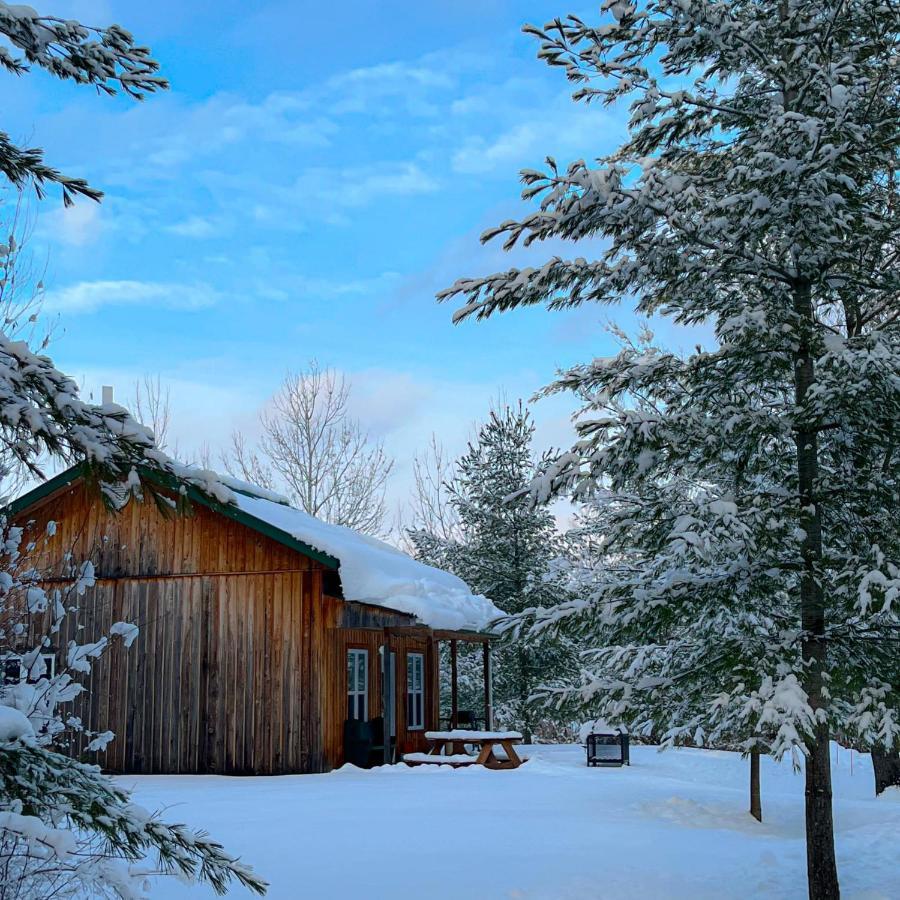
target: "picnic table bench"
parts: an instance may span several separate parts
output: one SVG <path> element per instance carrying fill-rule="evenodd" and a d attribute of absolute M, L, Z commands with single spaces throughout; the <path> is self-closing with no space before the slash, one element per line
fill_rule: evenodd
<path fill-rule="evenodd" d="M 404 754 L 403 759 L 407 764 L 414 765 L 430 764 L 457 767 L 480 765 L 490 769 L 515 769 L 521 765 L 522 761 L 515 749 L 515 745 L 522 742 L 522 734 L 514 731 L 495 732 L 455 729 L 455 730 L 425 733 L 425 738 L 430 746 L 427 752 L 410 753 Z M 466 745 L 478 747 L 478 751 L 475 755 L 466 751 Z M 497 756 L 495 751 L 498 746 L 502 747 L 505 758 Z"/>

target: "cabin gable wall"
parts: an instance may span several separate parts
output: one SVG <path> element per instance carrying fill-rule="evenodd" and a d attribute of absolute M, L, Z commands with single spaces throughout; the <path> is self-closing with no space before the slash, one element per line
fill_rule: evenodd
<path fill-rule="evenodd" d="M 95 491 L 79 481 L 19 515 L 20 523 L 31 522 L 29 533 L 39 536 L 45 533 L 48 521 L 56 522 L 56 535 L 45 547 L 56 558 L 61 548 L 71 552 L 76 559 L 93 559 L 98 576 L 110 578 L 127 576 L 183 575 L 194 574 L 210 576 L 221 574 L 272 573 L 325 568 L 320 563 L 199 503 L 192 503 L 187 514 L 162 513 L 151 498 L 143 502 L 132 500 L 118 513 L 106 509 Z"/>
<path fill-rule="evenodd" d="M 120 513 L 110 513 L 84 484 L 76 483 L 17 516 L 46 563 L 59 562 L 63 553 L 94 561 L 97 583 L 81 600 L 77 632 L 70 621 L 58 641 L 62 649 L 72 637 L 81 645 L 106 633 L 116 620 L 138 623 L 141 632 L 128 651 L 118 641 L 95 665 L 76 713 L 91 731 L 113 731 L 116 736 L 105 751 L 85 757 L 112 771 L 135 773 L 271 773 L 324 771 L 328 766 L 324 745 L 323 673 L 315 661 L 329 656 L 332 630 L 326 627 L 322 590 L 323 565 L 197 503 L 190 514 L 164 516 L 152 501 L 129 503 Z M 48 521 L 56 522 L 56 535 L 45 540 Z M 71 751 L 81 756 L 86 742 L 82 740 Z"/>

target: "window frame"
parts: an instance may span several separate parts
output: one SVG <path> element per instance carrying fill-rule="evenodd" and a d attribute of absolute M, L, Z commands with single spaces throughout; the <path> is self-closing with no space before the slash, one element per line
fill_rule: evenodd
<path fill-rule="evenodd" d="M 354 698 L 353 708 L 355 713 L 358 709 L 358 698 L 362 697 L 362 717 L 354 716 L 353 720 L 362 721 L 369 721 L 369 652 L 367 648 L 359 647 L 347 647 L 345 660 L 347 677 L 346 693 L 348 704 L 348 712 L 350 697 Z M 351 670 L 350 659 L 356 659 L 362 655 L 364 678 L 361 691 L 355 683 L 351 684 L 350 675 L 351 671 L 358 672 L 358 663 L 355 662 Z"/>
<path fill-rule="evenodd" d="M 425 654 L 420 651 L 407 651 L 406 658 L 406 679 L 407 697 L 406 710 L 407 720 L 406 725 L 408 731 L 423 731 L 425 727 Z M 416 667 L 418 668 L 419 682 L 418 688 L 416 688 L 414 674 Z M 419 701 L 418 712 L 418 721 L 414 722 L 414 714 L 416 710 L 416 697 Z M 416 666 L 412 664 L 415 659 Z"/>
<path fill-rule="evenodd" d="M 0 658 L 0 662 L 3 668 L 0 672 L 0 677 L 3 685 L 8 686 L 25 683 L 37 683 L 30 679 L 23 662 L 23 655 L 15 652 L 3 654 Z M 57 653 L 50 651 L 46 651 L 39 653 L 45 663 L 46 670 L 43 678 L 50 680 L 56 677 Z M 19 665 L 19 676 L 17 681 L 8 678 L 5 669 L 7 662 L 17 661 Z"/>

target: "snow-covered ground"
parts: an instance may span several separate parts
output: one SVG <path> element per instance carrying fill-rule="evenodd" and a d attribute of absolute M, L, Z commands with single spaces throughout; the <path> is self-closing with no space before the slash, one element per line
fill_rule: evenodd
<path fill-rule="evenodd" d="M 453 898 L 673 898 L 802 898 L 806 896 L 803 830 L 803 779 L 789 765 L 763 760 L 763 825 L 746 814 L 748 766 L 736 753 L 683 749 L 658 754 L 652 747 L 633 747 L 631 769 L 587 769 L 579 746 L 547 746 L 531 749 L 531 761 L 516 771 L 390 767 L 365 771 L 348 768 L 327 775 L 231 779 L 217 776 L 122 777 L 120 781 L 135 788 L 136 800 L 152 808 L 168 807 L 167 818 L 205 827 L 271 881 L 270 898 Z M 895 900 L 900 897 L 900 790 L 875 800 L 869 757 L 855 756 L 851 776 L 849 751 L 839 750 L 835 776 L 835 809 L 839 865 L 845 900 Z M 158 886 L 159 897 L 212 897 L 211 892 L 166 880 Z M 251 896 L 241 889 L 234 896 Z"/>

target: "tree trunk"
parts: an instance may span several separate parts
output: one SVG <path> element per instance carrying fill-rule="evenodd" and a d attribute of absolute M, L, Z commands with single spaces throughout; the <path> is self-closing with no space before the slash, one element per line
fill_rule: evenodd
<path fill-rule="evenodd" d="M 810 282 L 802 280 L 795 285 L 793 297 L 798 329 L 798 347 L 794 360 L 795 403 L 799 419 L 796 430 L 799 501 L 799 523 L 804 533 L 801 549 L 803 566 L 800 583 L 801 622 L 803 633 L 801 652 L 804 663 L 802 681 L 812 709 L 817 712 L 823 705 L 823 673 L 827 664 L 825 636 L 825 599 L 818 573 L 822 555 L 822 511 L 816 492 L 818 476 L 818 431 L 815 423 L 809 422 L 803 405 L 815 378 L 812 336 L 814 320 Z M 820 721 L 809 741 L 805 780 L 805 801 L 808 885 L 810 900 L 839 900 L 840 894 L 835 856 L 828 724 Z"/>
<path fill-rule="evenodd" d="M 889 787 L 893 786 L 900 787 L 900 752 L 896 751 L 888 753 L 878 749 L 873 749 L 871 754 L 875 778 L 875 787 L 876 797 Z"/>
<path fill-rule="evenodd" d="M 829 737 L 827 725 L 819 725 L 816 730 L 816 738 L 809 750 L 806 760 L 805 799 L 808 880 L 810 900 L 839 900 L 840 894 L 835 855 L 833 824 Z"/>
<path fill-rule="evenodd" d="M 762 822 L 761 794 L 760 787 L 760 754 L 758 750 L 754 749 L 750 753 L 750 813 L 757 821 Z"/>
<path fill-rule="evenodd" d="M 523 735 L 523 742 L 528 745 L 533 744 L 533 730 L 531 708 L 529 701 L 532 691 L 530 684 L 531 680 L 529 662 L 529 649 L 521 644 L 517 647 L 519 687 L 519 706 L 521 721 L 519 729 Z"/>

